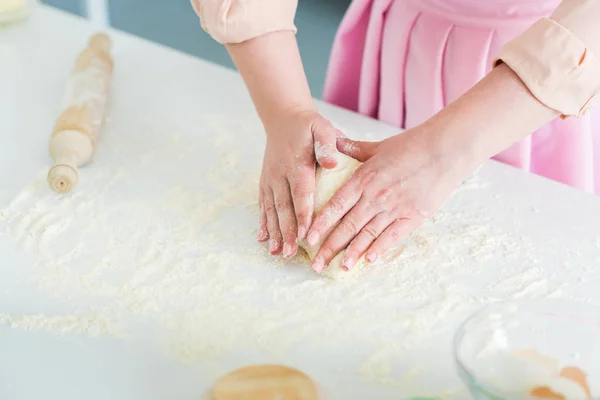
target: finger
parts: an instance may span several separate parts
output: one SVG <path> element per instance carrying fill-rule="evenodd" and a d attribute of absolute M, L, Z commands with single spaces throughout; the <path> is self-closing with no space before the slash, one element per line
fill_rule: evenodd
<path fill-rule="evenodd" d="M 282 238 L 280 230 L 278 218 L 276 210 L 274 198 L 272 190 L 269 188 L 265 190 L 264 197 L 264 210 L 267 218 L 268 236 L 270 237 L 269 246 L 269 251 L 272 255 L 276 255 L 280 253 L 282 248 Z"/>
<path fill-rule="evenodd" d="M 297 223 L 297 240 L 303 240 L 306 236 L 306 234 L 311 224 L 314 210 L 315 171 L 314 165 L 310 165 L 297 168 L 292 174 L 289 179 L 293 205 Z"/>
<path fill-rule="evenodd" d="M 390 223 L 390 215 L 383 213 L 379 213 L 367 224 L 362 229 L 350 243 L 346 249 L 342 263 L 342 267 L 347 270 L 351 270 L 359 259 L 364 255 L 367 250 L 381 234 Z"/>
<path fill-rule="evenodd" d="M 328 265 L 335 256 L 348 246 L 348 245 L 368 222 L 373 218 L 376 213 L 372 206 L 369 205 L 369 202 L 363 199 L 349 212 L 331 232 L 324 241 L 321 246 L 314 259 L 313 268 L 316 272 L 321 272 L 325 265 Z"/>
<path fill-rule="evenodd" d="M 319 242 L 320 238 L 341 220 L 347 212 L 351 210 L 357 203 L 361 197 L 362 189 L 362 185 L 366 184 L 371 179 L 374 174 L 370 172 L 366 174 L 361 173 L 360 167 L 351 178 L 334 194 L 320 211 L 314 220 L 307 236 L 307 240 L 310 245 L 314 246 Z"/>
<path fill-rule="evenodd" d="M 259 229 L 257 234 L 257 238 L 259 242 L 265 242 L 269 237 L 267 223 L 267 218 L 264 206 L 264 191 L 262 187 L 259 190 Z"/>
<path fill-rule="evenodd" d="M 336 142 L 338 135 L 338 131 L 329 121 L 323 120 L 318 120 L 313 127 L 314 150 L 317 163 L 321 166 L 328 169 L 334 168 L 337 164 L 338 154 Z"/>
<path fill-rule="evenodd" d="M 344 138 L 337 138 L 337 148 L 340 152 L 361 162 L 365 162 L 369 159 L 376 153 L 379 146 L 381 142 L 370 142 L 354 141 L 350 139 Z"/>
<path fill-rule="evenodd" d="M 387 227 L 379 237 L 375 241 L 367 251 L 365 259 L 370 263 L 373 263 L 382 255 L 386 252 L 400 239 L 409 235 L 414 230 L 420 226 L 421 220 L 417 218 L 413 219 L 397 219 Z"/>
<path fill-rule="evenodd" d="M 287 180 L 284 180 L 273 186 L 273 192 L 276 212 L 279 223 L 279 227 L 283 241 L 283 256 L 289 258 L 295 255 L 297 251 L 297 244 L 296 240 L 297 236 L 297 224 L 289 185 Z"/>
<path fill-rule="evenodd" d="M 336 138 L 338 139 L 347 138 L 347 137 L 341 130 L 337 129 L 336 130 Z"/>

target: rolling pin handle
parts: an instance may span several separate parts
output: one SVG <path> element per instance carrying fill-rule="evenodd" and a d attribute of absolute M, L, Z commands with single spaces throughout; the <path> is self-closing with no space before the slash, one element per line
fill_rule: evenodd
<path fill-rule="evenodd" d="M 48 182 L 53 191 L 57 193 L 66 193 L 70 191 L 74 187 L 75 187 L 78 181 L 78 172 L 76 168 L 72 166 L 65 164 L 57 164 L 52 167 L 49 171 L 48 176 Z"/>
<path fill-rule="evenodd" d="M 95 33 L 89 40 L 89 47 L 90 47 L 104 54 L 109 54 L 111 47 L 111 43 L 110 39 L 106 34 L 102 33 Z"/>

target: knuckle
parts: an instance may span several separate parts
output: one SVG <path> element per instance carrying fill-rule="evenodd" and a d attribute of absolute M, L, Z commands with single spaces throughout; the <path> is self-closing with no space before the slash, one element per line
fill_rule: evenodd
<path fill-rule="evenodd" d="M 298 199 L 296 198 L 308 197 L 312 195 L 312 190 L 307 183 L 296 183 L 292 185 L 291 189 L 291 193 L 293 198 Z"/>
<path fill-rule="evenodd" d="M 373 194 L 373 193 L 369 194 L 369 206 L 373 208 L 380 208 L 380 207 L 388 202 L 390 198 L 391 190 L 390 188 L 385 188 L 380 190 L 379 190 Z"/>
<path fill-rule="evenodd" d="M 342 198 L 336 195 L 335 195 L 329 200 L 330 208 L 331 212 L 336 213 L 342 213 L 345 205 L 345 200 Z"/>
<path fill-rule="evenodd" d="M 375 230 L 371 227 L 367 226 L 368 227 L 363 228 L 362 232 L 372 240 L 375 240 L 377 237 L 378 236 Z"/>
<path fill-rule="evenodd" d="M 273 202 L 268 200 L 263 203 L 263 208 L 266 213 L 271 213 L 275 211 L 275 206 Z"/>
<path fill-rule="evenodd" d="M 387 201 L 388 200 L 392 190 L 390 189 L 392 188 L 383 188 L 377 193 L 375 197 L 378 201 L 382 203 Z"/>
<path fill-rule="evenodd" d="M 302 212 L 297 212 L 296 218 L 299 223 L 307 222 L 309 218 L 308 215 L 308 213 L 301 211 Z"/>
<path fill-rule="evenodd" d="M 334 250 L 330 242 L 329 241 L 325 241 L 321 246 L 319 250 L 319 251 L 327 260 L 334 252 Z"/>
<path fill-rule="evenodd" d="M 287 201 L 285 200 L 276 200 L 275 202 L 275 206 L 276 210 L 280 213 L 284 213 L 288 211 L 289 209 L 289 205 Z"/>
<path fill-rule="evenodd" d="M 401 235 L 400 234 L 400 229 L 398 228 L 393 228 L 395 229 L 391 229 L 389 235 L 392 241 L 394 241 L 394 242 L 400 239 Z"/>
<path fill-rule="evenodd" d="M 374 179 L 377 174 L 376 171 L 372 171 L 364 169 L 360 169 L 363 167 L 361 167 L 355 173 L 359 183 L 363 187 L 371 183 Z"/>
<path fill-rule="evenodd" d="M 350 234 L 351 236 L 355 236 L 357 232 L 357 228 L 354 222 L 348 218 L 344 218 L 340 223 L 340 227 Z"/>

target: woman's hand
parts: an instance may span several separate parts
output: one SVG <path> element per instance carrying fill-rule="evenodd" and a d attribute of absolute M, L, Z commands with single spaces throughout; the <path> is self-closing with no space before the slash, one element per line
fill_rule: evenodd
<path fill-rule="evenodd" d="M 260 181 L 259 200 L 260 210 L 258 240 L 262 242 L 269 240 L 269 252 L 274 255 L 282 253 L 285 258 L 295 256 L 298 247 L 297 241 L 304 239 L 312 221 L 314 206 L 315 174 L 315 161 L 325 168 L 334 168 L 337 164 L 336 138 L 343 136 L 331 123 L 314 110 L 303 110 L 285 113 L 265 127 L 267 132 L 267 142 Z"/>
<path fill-rule="evenodd" d="M 400 239 L 418 227 L 437 210 L 451 193 L 472 170 L 459 163 L 452 162 L 457 154 L 444 154 L 439 152 L 435 134 L 426 124 L 380 142 L 357 142 L 341 138 L 337 144 L 340 151 L 364 163 L 330 200 L 315 220 L 308 235 L 309 243 L 314 244 L 330 229 L 339 223 L 323 243 L 313 262 L 313 269 L 319 273 L 341 251 L 347 247 L 342 265 L 344 269 L 351 269 L 359 258 L 365 254 L 367 262 L 374 262 Z"/>
<path fill-rule="evenodd" d="M 378 143 L 362 143 L 341 139 L 337 145 L 341 152 L 365 162 L 332 198 L 316 218 L 306 240 L 313 244 L 332 227 L 339 223 L 322 245 L 313 262 L 313 269 L 319 272 L 342 250 L 348 246 L 343 264 L 349 270 L 364 253 L 368 262 L 373 262 L 393 245 L 397 239 L 406 235 L 423 223 L 426 218 L 434 213 L 457 186 L 483 162 L 529 134 L 543 124 L 557 117 L 559 113 L 539 102 L 510 68 L 502 63 L 466 93 L 423 124 L 404 133 Z"/>
<path fill-rule="evenodd" d="M 301 61 L 294 32 L 288 31 L 277 31 L 241 43 L 227 45 L 227 49 L 243 77 L 267 133 L 267 143 L 262 170 L 259 195 L 260 215 L 260 226 L 257 239 L 263 242 L 270 239 L 269 252 L 274 255 L 282 253 L 286 257 L 293 257 L 297 251 L 297 240 L 305 237 L 313 218 L 315 179 L 315 161 L 325 168 L 333 168 L 336 164 L 336 136 L 341 135 L 330 122 L 321 116 L 315 109 Z"/>

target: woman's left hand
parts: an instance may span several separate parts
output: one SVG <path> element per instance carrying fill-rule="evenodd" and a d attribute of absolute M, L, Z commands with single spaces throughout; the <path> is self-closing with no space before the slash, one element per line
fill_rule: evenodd
<path fill-rule="evenodd" d="M 350 270 L 363 254 L 369 263 L 373 263 L 399 240 L 423 224 L 426 219 L 436 211 L 453 191 L 476 167 L 476 163 L 466 162 L 459 150 L 445 151 L 441 136 L 427 124 L 425 124 L 380 142 L 358 142 L 347 139 L 338 139 L 338 147 L 341 152 L 364 163 L 329 201 L 316 218 L 306 238 L 313 245 L 334 226 L 335 227 L 323 243 L 313 261 L 313 269 L 319 273 L 341 251 L 346 249 L 342 265 L 344 269 Z"/>

